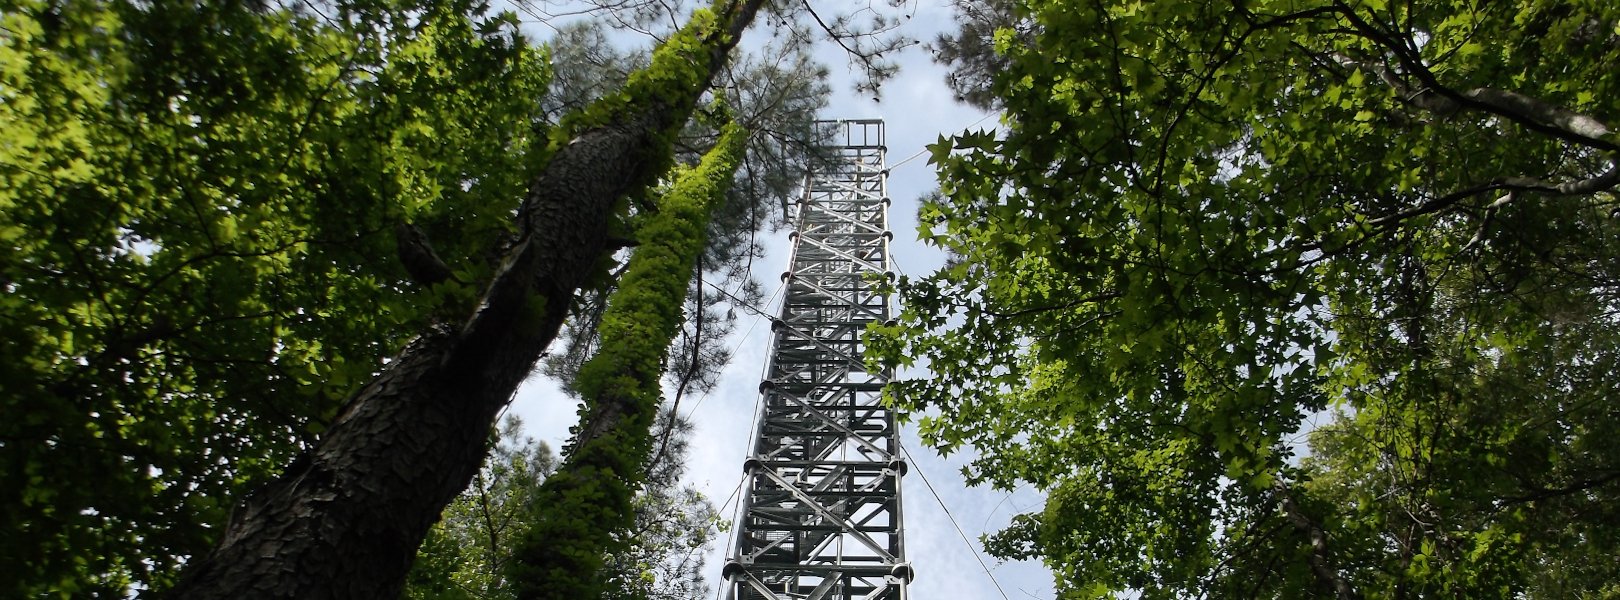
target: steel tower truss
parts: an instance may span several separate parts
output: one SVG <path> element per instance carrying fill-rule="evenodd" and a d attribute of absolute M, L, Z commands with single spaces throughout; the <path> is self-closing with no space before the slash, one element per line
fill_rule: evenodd
<path fill-rule="evenodd" d="M 773 322 L 773 351 L 761 389 L 763 397 L 753 450 L 745 462 L 747 485 L 734 547 L 723 573 L 732 600 L 905 600 L 912 571 L 904 555 L 900 481 L 905 472 L 894 415 L 880 402 L 881 389 L 891 373 L 868 369 L 862 358 L 865 325 L 890 319 L 889 298 L 878 291 L 882 278 L 892 278 L 889 268 L 884 123 L 880 120 L 819 122 L 833 158 L 812 171 L 796 214 L 791 270 L 784 274 L 786 291 L 780 317 Z"/>

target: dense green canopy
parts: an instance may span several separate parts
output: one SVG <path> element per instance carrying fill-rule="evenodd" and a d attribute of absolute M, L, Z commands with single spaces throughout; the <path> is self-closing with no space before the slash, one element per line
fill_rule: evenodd
<path fill-rule="evenodd" d="M 5 543 L 0 595 L 124 596 L 134 589 L 201 597 L 386 595 L 401 584 L 415 549 L 440 511 L 476 472 L 497 413 L 553 340 L 582 288 L 606 294 L 623 236 L 684 237 L 680 256 L 661 259 L 655 305 L 609 326 L 678 331 L 693 267 L 745 278 L 752 238 L 807 157 L 803 123 L 823 101 L 822 73 L 788 79 L 781 64 L 805 67 L 800 36 L 788 63 L 726 65 L 731 51 L 763 2 L 721 2 L 692 14 L 659 3 L 684 25 L 662 39 L 648 60 L 584 67 L 565 53 L 556 73 L 569 84 L 548 91 L 554 68 L 518 32 L 517 19 L 478 0 L 305 3 L 82 2 L 23 2 L 0 15 L 0 283 L 0 403 L 12 420 L 0 426 Z M 747 194 L 703 194 L 705 211 L 655 209 L 646 194 L 682 155 L 698 155 L 719 134 L 685 126 L 722 71 L 752 139 L 736 131 L 724 165 L 698 167 L 692 180 L 722 188 L 741 163 Z M 638 440 L 655 417 L 665 345 L 634 335 L 620 338 L 640 343 L 636 369 L 594 379 L 637 378 Z M 680 387 L 711 385 L 713 362 L 725 359 L 700 321 L 682 342 Z M 616 523 L 635 521 L 629 475 L 609 511 Z M 633 464 L 679 449 L 641 440 Z M 657 489 L 635 501 L 701 504 Z M 651 545 L 631 543 L 610 561 L 651 556 Z M 593 520 L 592 540 L 631 535 Z M 575 331 L 586 338 L 597 324 L 581 309 Z M 620 295 L 650 297 L 650 286 L 628 283 Z M 570 509 L 560 502 L 536 502 L 535 513 Z M 640 221 L 665 223 L 638 234 Z"/>
<path fill-rule="evenodd" d="M 453 281 L 428 291 L 410 282 L 396 254 L 395 224 L 408 221 L 428 237 L 462 283 L 479 281 L 491 266 L 483 252 L 509 231 L 511 213 L 527 182 L 548 69 L 542 55 L 515 33 L 515 24 L 474 2 L 380 3 L 340 8 L 263 10 L 249 3 L 24 2 L 5 10 L 0 35 L 0 327 L 1 509 L 7 541 L 0 545 L 0 595 L 113 593 L 132 582 L 159 589 L 172 581 L 177 558 L 204 551 L 240 491 L 279 469 L 318 435 L 346 397 L 436 311 L 470 298 L 470 289 Z"/>
<path fill-rule="evenodd" d="M 930 366 L 934 376 L 894 386 L 894 400 L 923 414 L 923 437 L 941 450 L 976 449 L 969 478 L 1008 488 L 1029 481 L 1048 493 L 1047 505 L 989 540 L 998 555 L 1040 557 L 1055 570 L 1063 596 L 1220 597 L 1573 597 L 1616 593 L 1620 544 L 1620 412 L 1615 405 L 1620 349 L 1616 296 L 1620 139 L 1611 126 L 1620 116 L 1620 7 L 1611 2 L 1129 1 L 1017 0 L 992 12 L 996 57 L 973 55 L 973 28 L 955 46 L 970 57 L 957 86 L 1005 109 L 1004 128 L 941 139 L 932 157 L 941 170 L 941 194 L 921 208 L 922 236 L 954 255 L 947 267 L 903 286 L 906 309 L 898 326 L 878 328 L 874 345 L 892 362 Z"/>

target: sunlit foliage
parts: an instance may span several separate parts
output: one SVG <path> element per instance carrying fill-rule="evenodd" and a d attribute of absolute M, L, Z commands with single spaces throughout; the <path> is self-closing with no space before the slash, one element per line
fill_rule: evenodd
<path fill-rule="evenodd" d="M 1020 516 L 988 545 L 1003 557 L 1039 557 L 1054 569 L 1064 598 L 1140 593 L 1140 597 L 1573 597 L 1614 593 L 1620 493 L 1614 367 L 1620 351 L 1615 284 L 1619 106 L 1620 8 L 1609 2 L 1091 2 L 1015 1 L 994 36 L 996 57 L 970 60 L 961 90 L 988 90 L 1005 114 L 1001 130 L 958 134 L 932 147 L 942 193 L 921 208 L 922 237 L 954 255 L 947 268 L 902 285 L 906 308 L 898 326 L 877 328 L 873 346 L 892 363 L 927 365 L 935 376 L 894 386 L 893 400 L 922 414 L 923 437 L 941 450 L 976 449 L 969 479 L 1007 488 L 1030 481 L 1049 495 L 1045 511 Z"/>

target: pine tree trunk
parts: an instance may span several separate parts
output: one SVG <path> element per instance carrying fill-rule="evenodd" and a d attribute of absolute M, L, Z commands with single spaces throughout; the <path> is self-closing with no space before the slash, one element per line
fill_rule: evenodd
<path fill-rule="evenodd" d="M 553 155 L 533 184 L 520 212 L 520 236 L 483 295 L 479 308 L 460 326 L 427 331 L 392 361 L 381 375 L 357 392 L 316 447 L 300 456 L 283 475 L 238 504 L 215 549 L 196 558 L 170 596 L 180 598 L 243 600 L 262 598 L 335 599 L 398 597 L 418 546 L 443 509 L 468 483 L 482 463 L 486 440 L 497 415 L 557 333 L 576 292 L 608 250 L 607 236 L 615 205 L 640 182 L 655 179 L 668 160 L 668 140 L 690 116 L 691 109 L 759 6 L 756 0 L 728 8 L 723 28 L 706 37 L 689 61 L 703 68 L 702 76 L 680 92 L 640 99 L 605 123 L 582 131 Z"/>
<path fill-rule="evenodd" d="M 530 508 L 535 517 L 515 548 L 509 579 L 521 599 L 567 599 L 603 597 L 603 557 L 628 545 L 621 536 L 635 524 L 634 497 L 644 477 L 650 449 L 651 429 L 662 396 L 660 382 L 670 345 L 679 330 L 692 267 L 707 244 L 707 230 L 715 207 L 723 200 L 749 136 L 741 127 L 728 124 L 715 147 L 703 157 L 701 164 L 675 181 L 654 214 L 646 215 L 636 237 L 642 242 L 631 255 L 620 286 L 612 294 L 601 324 L 602 348 L 582 366 L 574 383 L 586 406 L 563 465 L 542 483 Z"/>

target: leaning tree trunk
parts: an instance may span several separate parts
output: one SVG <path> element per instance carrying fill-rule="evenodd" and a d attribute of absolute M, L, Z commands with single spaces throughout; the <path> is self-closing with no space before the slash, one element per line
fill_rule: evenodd
<path fill-rule="evenodd" d="M 518 216 L 519 234 L 472 315 L 460 326 L 428 330 L 390 362 L 383 373 L 354 394 L 319 444 L 299 457 L 281 476 L 238 504 L 215 549 L 193 561 L 172 597 L 235 600 L 263 598 L 338 599 L 397 597 L 418 546 L 447 503 L 468 484 L 482 462 L 488 433 L 497 415 L 557 333 L 575 293 L 609 249 L 608 230 L 619 200 L 660 176 L 671 161 L 670 142 L 758 9 L 761 0 L 739 0 L 717 15 L 699 15 L 656 53 L 653 63 L 616 94 L 567 119 L 561 129 L 571 134 L 555 151 L 532 184 Z"/>
<path fill-rule="evenodd" d="M 604 590 L 602 572 L 605 555 L 626 546 L 620 536 L 635 524 L 633 499 L 644 476 L 650 449 L 651 429 L 661 398 L 660 381 L 670 344 L 680 328 L 691 268 L 707 244 L 707 229 L 714 209 L 724 198 L 749 136 L 740 126 L 727 125 L 718 142 L 695 169 L 682 174 L 664 195 L 656 213 L 647 215 L 635 235 L 641 243 L 633 252 L 619 287 L 609 298 L 600 329 L 602 348 L 581 367 L 574 384 L 584 401 L 581 421 L 563 466 L 546 478 L 533 500 L 534 521 L 522 535 L 514 553 L 509 580 L 520 598 L 566 600 L 602 597 Z"/>

